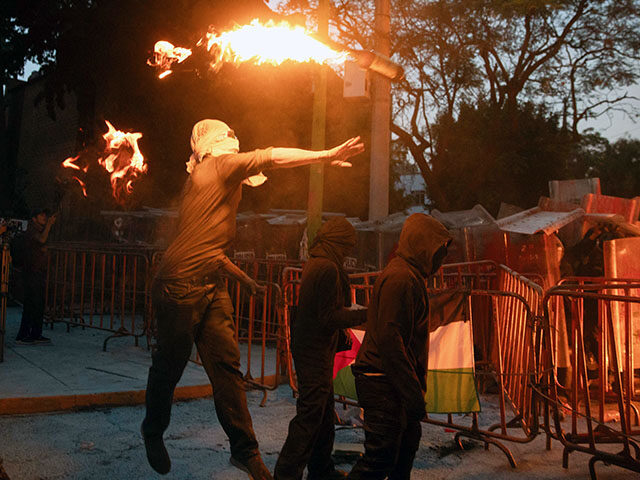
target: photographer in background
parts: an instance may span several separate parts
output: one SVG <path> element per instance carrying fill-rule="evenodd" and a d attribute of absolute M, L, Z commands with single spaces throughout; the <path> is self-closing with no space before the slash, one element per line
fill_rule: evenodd
<path fill-rule="evenodd" d="M 48 209 L 37 209 L 33 211 L 25 233 L 18 239 L 14 239 L 20 243 L 12 250 L 12 256 L 16 257 L 22 269 L 24 290 L 23 310 L 20 328 L 16 340 L 16 344 L 27 345 L 51 344 L 50 340 L 42 335 L 43 320 L 45 301 L 47 266 L 47 256 L 46 245 L 50 231 L 56 220 L 56 215 L 51 215 Z"/>

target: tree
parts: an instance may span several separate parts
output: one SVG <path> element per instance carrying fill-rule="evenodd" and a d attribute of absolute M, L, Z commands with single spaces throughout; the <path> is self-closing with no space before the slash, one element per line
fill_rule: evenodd
<path fill-rule="evenodd" d="M 588 169 L 588 176 L 599 177 L 605 194 L 627 198 L 632 198 L 640 195 L 640 140 L 623 138 L 611 143 L 597 134 L 592 134 L 584 137 L 581 148 L 581 154 Z"/>
<path fill-rule="evenodd" d="M 80 120 L 77 144 L 78 149 L 100 137 L 105 130 L 104 120 L 108 120 L 119 128 L 143 132 L 140 148 L 149 161 L 149 173 L 134 190 L 135 202 L 163 206 L 177 195 L 186 176 L 184 164 L 190 153 L 188 139 L 194 122 L 209 117 L 223 118 L 232 126 L 241 140 L 242 150 L 278 145 L 310 147 L 313 64 L 285 63 L 278 67 L 245 64 L 238 66 L 226 65 L 213 75 L 203 68 L 198 76 L 192 71 L 177 73 L 159 81 L 156 72 L 146 64 L 156 41 L 164 39 L 176 45 L 194 45 L 211 25 L 220 30 L 258 18 L 265 20 L 277 17 L 262 0 L 237 0 L 233 2 L 218 0 L 141 0 L 133 2 L 122 0 L 67 0 L 56 2 L 41 0 L 11 0 L 2 3 L 3 29 L 11 34 L 10 41 L 3 43 L 3 74 L 5 79 L 16 77 L 27 59 L 38 61 L 46 78 L 46 87 L 41 99 L 47 101 L 52 116 L 69 102 L 68 91 L 75 93 Z M 261 189 L 253 189 L 244 196 L 242 208 L 255 209 L 287 204 L 301 207 L 306 200 L 305 173 L 301 168 L 272 174 L 281 187 L 275 190 L 268 181 Z M 347 109 L 341 97 L 329 106 L 327 115 L 334 125 L 327 133 L 327 143 L 339 143 L 347 136 L 363 131 L 357 123 L 358 109 Z M 341 182 L 347 183 L 353 175 L 367 176 L 356 166 L 348 172 L 341 172 Z M 360 214 L 361 205 L 349 210 L 349 214 Z"/>
<path fill-rule="evenodd" d="M 567 167 L 574 154 L 570 133 L 559 127 L 557 117 L 549 114 L 544 108 L 530 103 L 511 108 L 484 103 L 477 106 L 462 105 L 457 120 L 445 115 L 433 126 L 434 152 L 431 162 L 435 181 L 447 193 L 450 200 L 449 207 L 454 210 L 469 209 L 479 203 L 496 216 L 501 202 L 528 208 L 536 205 L 541 194 L 548 189 L 548 180 L 566 178 Z"/>
<path fill-rule="evenodd" d="M 395 0 L 392 13 L 392 51 L 395 59 L 405 67 L 407 81 L 394 88 L 394 110 L 392 131 L 406 145 L 429 187 L 431 197 L 440 208 L 449 208 L 456 201 L 435 181 L 432 160 L 434 154 L 432 122 L 449 116 L 449 123 L 454 122 L 464 105 L 484 103 L 500 110 L 507 108 L 516 112 L 523 101 L 545 105 L 546 110 L 560 115 L 562 123 L 578 142 L 580 125 L 584 120 L 617 111 L 633 116 L 638 112 L 638 100 L 624 91 L 640 79 L 640 0 L 446 0 L 424 1 Z M 362 48 L 371 48 L 374 5 L 371 0 L 335 0 L 332 12 L 334 30 L 341 41 Z M 311 12 L 315 3 L 292 0 L 286 3 L 288 8 Z"/>

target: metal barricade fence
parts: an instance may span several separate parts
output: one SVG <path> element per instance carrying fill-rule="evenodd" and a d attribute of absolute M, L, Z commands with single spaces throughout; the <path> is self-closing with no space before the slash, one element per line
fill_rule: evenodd
<path fill-rule="evenodd" d="M 449 289 L 462 288 L 482 290 L 498 290 L 498 264 L 489 260 L 481 261 L 456 263 L 443 265 L 434 276 L 430 277 L 427 283 L 428 287 L 440 289 Z M 482 369 L 491 362 L 491 348 L 493 341 L 493 333 L 490 323 L 493 307 L 490 297 L 476 296 L 471 299 L 474 314 L 473 331 L 474 345 L 476 356 L 476 366 Z M 481 391 L 487 386 L 483 383 L 480 387 Z"/>
<path fill-rule="evenodd" d="M 589 467 L 591 478 L 596 479 L 595 463 L 601 461 L 606 464 L 612 464 L 640 473 L 640 433 L 638 408 L 633 402 L 639 400 L 635 372 L 640 362 L 639 351 L 634 351 L 634 342 L 638 337 L 640 308 L 640 281 L 631 279 L 572 278 L 546 292 L 544 299 L 545 317 L 544 330 L 547 391 L 542 393 L 546 398 L 552 411 L 556 435 L 564 446 L 563 466 L 568 468 L 568 455 L 576 450 L 590 455 Z M 569 313 L 569 337 L 572 345 L 571 362 L 573 368 L 569 385 L 559 384 L 556 368 L 549 368 L 555 364 L 554 352 L 549 340 L 552 336 L 554 312 L 549 308 L 555 299 L 560 299 Z M 564 411 L 569 413 L 571 423 L 570 430 L 565 432 L 561 423 Z M 590 369 L 589 358 L 594 355 L 598 367 Z"/>
<path fill-rule="evenodd" d="M 286 268 L 286 262 L 278 261 L 271 262 L 258 259 L 247 261 L 233 260 L 243 271 L 266 287 L 265 291 L 252 296 L 237 280 L 225 278 L 225 285 L 232 303 L 235 328 L 235 336 L 240 348 L 245 382 L 253 387 L 262 390 L 264 395 L 261 405 L 265 404 L 268 391 L 277 388 L 283 381 L 291 378 L 292 370 L 287 363 L 290 359 L 289 344 L 287 340 L 288 330 L 285 326 L 283 310 L 283 294 L 276 274 Z M 157 332 L 150 299 L 149 298 L 150 319 L 148 333 L 149 344 L 153 346 Z M 155 252 L 152 257 L 152 269 L 151 278 L 159 265 L 163 252 Z M 195 345 L 190 360 L 198 364 L 202 364 Z"/>
<path fill-rule="evenodd" d="M 500 423 L 481 429 L 478 413 L 472 413 L 462 422 L 456 421 L 451 413 L 444 419 L 427 416 L 426 422 L 452 429 L 457 430 L 456 439 L 461 446 L 460 437 L 465 436 L 496 446 L 504 452 L 512 466 L 516 465 L 512 454 L 502 441 L 528 442 L 534 439 L 540 431 L 538 409 L 531 385 L 538 381 L 540 375 L 538 358 L 540 350 L 535 327 L 543 291 L 539 285 L 503 266 L 490 261 L 444 265 L 438 275 L 430 278 L 427 285 L 433 293 L 433 287 L 440 289 L 455 289 L 464 288 L 468 291 L 467 316 L 472 323 L 479 322 L 495 333 L 495 340 L 485 348 L 487 359 L 484 367 L 476 371 L 476 377 L 492 377 L 498 388 Z M 301 269 L 285 269 L 283 277 L 283 289 L 285 304 L 285 323 L 289 328 L 290 314 L 297 305 Z M 365 305 L 369 302 L 375 280 L 380 272 L 350 275 L 352 300 Z M 514 434 L 510 431 L 515 428 L 521 429 L 521 434 Z M 296 391 L 292 378 L 292 388 Z"/>
<path fill-rule="evenodd" d="M 490 362 L 475 371 L 476 383 L 493 379 L 497 388 L 500 417 L 499 423 L 482 428 L 480 413 L 472 412 L 458 421 L 449 413 L 444 421 L 427 414 L 426 422 L 458 431 L 454 437 L 461 449 L 460 437 L 464 436 L 484 442 L 486 447 L 494 445 L 503 451 L 512 467 L 517 466 L 514 458 L 504 441 L 523 443 L 531 442 L 540 431 L 537 404 L 531 388 L 538 374 L 536 353 L 535 318 L 525 298 L 516 292 L 489 290 L 470 290 L 467 305 L 467 318 L 474 323 L 477 314 L 483 315 L 487 310 L 474 311 L 474 298 L 488 298 L 493 306 L 489 326 L 495 333 L 495 341 L 492 348 L 492 358 Z M 514 434 L 511 429 L 520 429 L 520 433 Z"/>
<path fill-rule="evenodd" d="M 281 383 L 283 379 L 290 381 L 291 372 L 288 363 L 290 357 L 289 350 L 288 334 L 283 317 L 283 294 L 279 284 L 272 282 L 267 283 L 264 292 L 252 296 L 238 281 L 227 279 L 226 284 L 234 307 L 235 334 L 243 356 L 246 358 L 244 380 L 254 387 L 262 390 L 264 394 L 261 406 L 265 404 L 267 396 L 267 391 L 276 389 Z M 256 355 L 258 360 L 256 366 Z"/>
<path fill-rule="evenodd" d="M 428 287 L 439 289 L 464 288 L 469 289 L 466 316 L 472 323 L 476 353 L 475 369 L 476 383 L 481 392 L 497 387 L 500 421 L 488 427 L 482 427 L 479 413 L 471 413 L 463 422 L 455 421 L 453 414 L 448 414 L 446 420 L 441 420 L 429 415 L 424 421 L 458 431 L 454 438 L 462 449 L 460 437 L 464 436 L 484 442 L 486 447 L 494 445 L 503 451 L 512 467 L 516 467 L 516 462 L 504 441 L 523 443 L 531 442 L 541 431 L 539 416 L 539 402 L 531 386 L 539 381 L 540 374 L 539 361 L 541 350 L 536 325 L 540 313 L 543 291 L 541 286 L 503 265 L 490 261 L 481 261 L 444 265 L 427 283 Z M 514 433 L 512 429 L 519 429 L 520 433 Z M 541 426 L 546 430 L 547 421 Z"/>
<path fill-rule="evenodd" d="M 48 249 L 48 259 L 45 304 L 45 320 L 51 323 L 52 329 L 55 322 L 63 322 L 67 324 L 67 331 L 72 326 L 98 329 L 114 333 L 104 341 L 103 347 L 105 351 L 109 339 L 122 336 L 134 336 L 136 346 L 140 337 L 146 335 L 150 317 L 149 291 L 150 267 L 148 258 L 143 254 L 103 250 L 91 250 L 74 247 L 55 246 Z"/>

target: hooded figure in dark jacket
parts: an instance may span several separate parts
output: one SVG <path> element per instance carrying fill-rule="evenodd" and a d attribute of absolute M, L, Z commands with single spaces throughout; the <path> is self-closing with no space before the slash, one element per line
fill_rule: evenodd
<path fill-rule="evenodd" d="M 352 369 L 355 376 L 356 388 L 360 406 L 364 409 L 365 453 L 349 474 L 350 479 L 409 479 L 414 459 L 421 437 L 421 421 L 425 414 L 426 373 L 428 352 L 428 302 L 425 280 L 439 269 L 446 254 L 451 237 L 445 226 L 426 214 L 412 214 L 404 223 L 395 257 L 389 262 L 376 281 L 372 300 L 369 306 L 365 336 Z"/>
<path fill-rule="evenodd" d="M 350 310 L 350 292 L 348 276 L 343 268 L 344 257 L 351 252 L 356 243 L 356 231 L 344 217 L 333 217 L 321 226 L 309 250 L 310 258 L 303 268 L 297 314 L 292 326 L 292 352 L 297 375 L 299 395 L 294 419 L 290 422 L 288 435 L 275 467 L 274 477 L 278 480 L 297 480 L 301 478 L 306 465 L 308 468 L 308 479 L 313 480 L 339 478 L 347 475 L 335 469 L 331 457 L 334 438 L 334 414 L 333 366 L 340 330 L 362 324 L 366 321 L 366 310 Z"/>

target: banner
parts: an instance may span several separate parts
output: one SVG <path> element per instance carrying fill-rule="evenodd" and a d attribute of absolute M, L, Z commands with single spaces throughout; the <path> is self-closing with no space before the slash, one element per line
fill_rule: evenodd
<path fill-rule="evenodd" d="M 468 292 L 457 290 L 429 294 L 430 311 L 429 328 L 429 349 L 427 379 L 427 392 L 425 396 L 426 409 L 430 413 L 465 413 L 481 411 L 475 381 L 475 373 L 472 324 L 466 316 L 468 296 Z M 334 393 L 357 401 L 354 377 L 351 368 L 364 337 L 364 331 L 350 329 L 353 342 L 351 350 L 337 353 L 334 362 Z"/>

